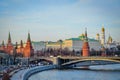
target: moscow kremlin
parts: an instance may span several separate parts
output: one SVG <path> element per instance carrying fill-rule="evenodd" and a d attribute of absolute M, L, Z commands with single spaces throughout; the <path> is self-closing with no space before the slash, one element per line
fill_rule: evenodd
<path fill-rule="evenodd" d="M 80 35 L 78 38 L 73 38 L 67 39 L 63 41 L 64 40 L 58 40 L 57 42 L 47 41 L 48 42 L 42 41 L 39 42 L 31 41 L 31 37 L 29 32 L 28 35 L 26 43 L 23 43 L 22 39 L 20 42 L 20 43 L 19 45 L 17 41 L 15 44 L 12 43 L 10 31 L 8 37 L 8 41 L 6 45 L 3 40 L 2 43 L 0 47 L 0 51 L 10 55 L 14 55 L 15 52 L 18 56 L 27 57 L 25 58 L 30 58 L 30 57 L 35 55 L 42 51 L 42 52 L 46 50 L 60 50 L 69 49 L 67 50 L 77 52 L 82 51 L 81 56 L 90 56 L 90 51 L 94 50 L 99 51 L 101 50 L 105 52 L 105 49 L 111 49 L 118 50 L 117 47 L 118 43 L 114 43 L 112 38 L 109 34 L 109 37 L 107 41 L 104 39 L 106 39 L 105 35 L 105 31 L 104 27 L 102 27 L 101 32 L 101 40 L 100 37 L 99 33 L 97 34 L 96 35 L 96 39 L 94 39 L 88 38 L 87 33 L 87 27 L 85 30 L 85 34 Z M 45 54 L 42 55 L 45 56 Z M 53 54 L 52 56 L 54 56 Z M 44 44 L 41 44 L 42 43 Z M 75 44 L 72 44 L 73 43 Z M 105 56 L 105 53 L 104 54 Z M 102 54 L 101 55 L 102 57 Z"/>
<path fill-rule="evenodd" d="M 58 40 L 57 42 L 49 41 L 45 42 L 45 41 L 36 42 L 31 40 L 30 32 L 28 32 L 27 40 L 26 43 L 22 43 L 24 42 L 21 40 L 19 45 L 17 41 L 14 45 L 12 42 L 11 36 L 10 32 L 9 32 L 7 45 L 6 45 L 3 40 L 2 43 L 0 46 L 0 64 L 4 66 L 0 66 L 1 68 L 1 73 L 0 71 L 1 76 L 0 79 L 3 80 L 18 80 L 16 79 L 20 78 L 20 80 L 28 80 L 30 75 L 34 74 L 38 72 L 45 71 L 51 69 L 76 69 L 89 70 L 87 69 L 94 70 L 94 69 L 97 70 L 93 65 L 100 65 L 98 66 L 104 65 L 113 66 L 113 64 L 119 66 L 120 60 L 119 56 L 120 56 L 119 44 L 114 42 L 113 41 L 112 37 L 109 35 L 107 43 L 106 40 L 105 33 L 105 29 L 106 28 L 102 27 L 101 32 L 101 39 L 99 33 L 97 33 L 96 38 L 97 39 L 92 39 L 88 37 L 88 31 L 86 27 L 85 29 L 85 33 L 81 35 L 77 38 L 71 38 L 63 40 Z M 106 68 L 97 67 L 101 70 L 105 69 Z M 117 68 L 115 68 L 115 70 L 119 70 L 119 67 Z M 110 70 L 112 69 L 108 67 L 107 69 L 111 69 Z M 24 74 L 21 73 L 25 72 L 24 73 Z"/>

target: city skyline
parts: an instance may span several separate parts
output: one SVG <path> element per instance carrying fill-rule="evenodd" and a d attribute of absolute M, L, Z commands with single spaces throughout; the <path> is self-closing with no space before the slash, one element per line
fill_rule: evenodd
<path fill-rule="evenodd" d="M 109 34 L 112 36 L 114 41 L 120 42 L 119 34 L 120 34 L 119 29 L 120 31 L 120 9 L 119 11 L 120 5 L 119 6 L 120 1 L 118 0 L 105 0 L 107 1 L 102 0 L 98 1 L 92 0 L 50 0 L 52 1 L 46 0 L 30 0 L 32 1 L 24 0 L 10 0 L 12 1 L 6 0 L 1 0 L 0 3 L 0 28 L 0 41 L 1 43 L 4 39 L 5 43 L 6 43 L 8 36 L 9 31 L 10 31 L 12 40 L 13 43 L 18 42 L 20 42 L 20 40 L 26 41 L 28 32 L 30 32 L 32 41 L 56 41 L 60 39 L 64 40 L 65 39 L 79 36 L 80 34 L 84 33 L 85 29 L 86 26 L 88 30 L 88 37 L 95 38 L 97 33 L 101 34 L 101 30 L 102 26 L 104 26 L 106 31 L 106 41 L 108 38 Z"/>

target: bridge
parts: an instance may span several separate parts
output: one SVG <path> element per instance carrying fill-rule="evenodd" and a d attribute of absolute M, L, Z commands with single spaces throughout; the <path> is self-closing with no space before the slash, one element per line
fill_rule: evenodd
<path fill-rule="evenodd" d="M 103 64 L 107 64 L 118 63 L 120 63 L 120 57 L 114 57 L 116 56 L 112 57 L 104 57 L 96 56 L 82 57 L 70 56 L 64 57 L 66 56 L 61 56 L 57 57 L 38 57 L 30 58 L 30 61 L 39 60 L 44 60 L 49 62 L 53 62 L 52 63 L 57 65 L 60 66 L 68 66 L 78 63 L 86 62 L 87 61 L 92 61 L 90 62 L 97 61 L 105 61 L 103 62 L 107 61 L 108 62 Z M 89 65 L 100 65 L 103 63 L 98 64 L 94 63 L 90 64 L 92 63 L 88 64 Z"/>

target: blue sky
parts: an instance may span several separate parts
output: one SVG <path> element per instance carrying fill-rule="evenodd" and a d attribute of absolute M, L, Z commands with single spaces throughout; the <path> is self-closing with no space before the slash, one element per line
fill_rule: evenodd
<path fill-rule="evenodd" d="M 97 33 L 101 33 L 101 29 L 102 25 L 105 27 L 106 31 L 106 39 L 110 33 L 111 37 L 112 36 L 115 41 L 119 41 L 120 43 L 120 36 L 119 38 L 120 30 L 120 0 L 0 0 L 0 43 L 3 40 L 7 41 L 9 30 L 11 33 L 12 41 L 14 44 L 17 40 L 19 43 L 21 39 L 26 42 L 28 30 L 29 32 L 30 30 L 32 40 L 35 41 L 47 41 L 52 40 L 50 41 L 55 41 L 59 39 L 63 39 L 63 40 L 67 38 L 76 37 L 83 33 L 86 26 L 88 30 L 88 36 L 94 38 L 95 38 L 96 34 Z"/>

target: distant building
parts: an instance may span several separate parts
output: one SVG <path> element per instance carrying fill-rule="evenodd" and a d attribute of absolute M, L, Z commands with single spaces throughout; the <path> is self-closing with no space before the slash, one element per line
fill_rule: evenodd
<path fill-rule="evenodd" d="M 83 39 L 83 36 L 79 36 L 78 38 L 74 38 L 66 39 L 64 42 L 64 47 L 66 47 L 70 49 L 71 50 L 79 51 L 82 50 L 83 41 L 82 37 Z M 89 38 L 88 37 L 89 47 L 90 45 L 90 50 L 94 49 L 95 50 L 100 50 L 101 49 L 101 45 L 98 40 L 93 39 Z"/>
<path fill-rule="evenodd" d="M 58 49 L 60 49 L 62 44 L 62 49 L 67 48 L 72 51 L 73 50 L 77 51 L 81 51 L 82 49 L 83 41 L 85 37 L 85 35 L 83 34 L 78 37 L 76 38 L 70 38 L 65 40 L 61 43 L 57 41 L 58 42 L 48 42 L 46 45 L 47 48 Z M 88 38 L 89 43 L 90 47 L 90 51 L 92 49 L 96 50 L 100 50 L 101 49 L 101 45 L 99 41 L 95 39 Z"/>
<path fill-rule="evenodd" d="M 52 41 L 49 41 L 46 43 L 46 49 L 51 49 L 52 48 L 52 49 L 60 49 L 60 48 L 64 48 L 64 47 L 61 47 L 64 46 L 64 43 L 62 42 L 61 44 L 58 40 L 57 42 L 52 42 Z M 63 45 L 61 46 L 61 45 Z"/>
<path fill-rule="evenodd" d="M 34 51 L 35 52 L 40 51 L 42 51 L 40 50 L 45 51 L 46 47 L 46 42 L 42 41 L 37 42 L 33 41 L 32 40 L 32 44 Z"/>
<path fill-rule="evenodd" d="M 82 34 L 79 36 L 75 38 L 71 38 L 63 40 L 64 41 L 60 40 L 59 40 L 55 42 L 50 41 L 46 42 L 42 41 L 38 42 L 32 41 L 31 43 L 30 33 L 28 33 L 28 36 L 26 44 L 25 42 L 24 44 L 21 39 L 20 44 L 15 43 L 17 44 L 16 45 L 12 44 L 12 42 L 10 33 L 9 31 L 8 40 L 7 45 L 6 43 L 5 45 L 3 40 L 2 43 L 0 46 L 0 51 L 7 53 L 11 55 L 15 55 L 12 53 L 15 53 L 15 50 L 17 54 L 21 54 L 25 57 L 30 57 L 34 54 L 32 53 L 36 53 L 38 51 L 44 51 L 48 49 L 66 49 L 66 48 L 71 51 L 82 51 L 83 47 L 83 45 L 85 42 L 86 34 Z M 99 51 L 102 48 L 106 49 L 107 47 L 108 49 L 115 48 L 116 50 L 117 46 L 117 43 L 115 43 L 110 35 L 109 36 L 107 41 L 104 39 L 106 39 L 105 34 L 105 29 L 106 28 L 102 27 L 101 32 L 101 34 L 97 33 L 96 35 L 96 39 L 91 38 L 87 37 L 87 41 L 88 41 L 90 47 L 89 48 L 90 51 L 93 50 Z"/>

